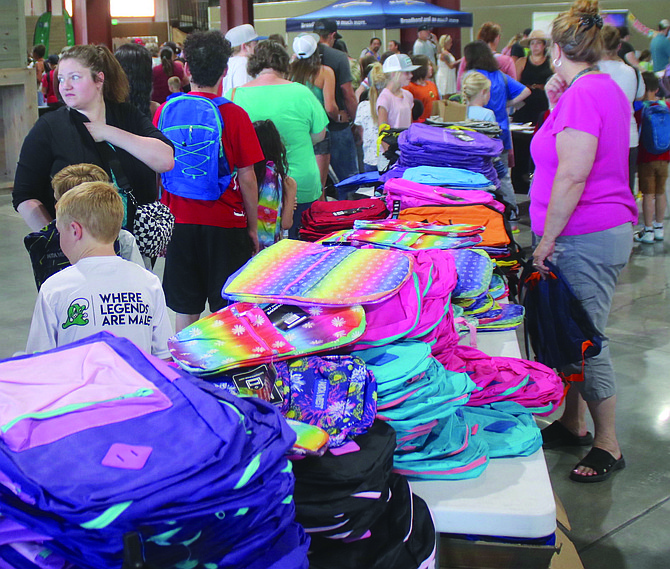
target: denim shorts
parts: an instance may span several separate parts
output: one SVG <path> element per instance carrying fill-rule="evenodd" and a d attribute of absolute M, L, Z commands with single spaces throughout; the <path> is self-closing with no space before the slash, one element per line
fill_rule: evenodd
<path fill-rule="evenodd" d="M 326 155 L 331 153 L 331 138 L 330 132 L 326 129 L 326 135 L 324 139 L 320 142 L 314 145 L 314 151 L 315 155 Z"/>

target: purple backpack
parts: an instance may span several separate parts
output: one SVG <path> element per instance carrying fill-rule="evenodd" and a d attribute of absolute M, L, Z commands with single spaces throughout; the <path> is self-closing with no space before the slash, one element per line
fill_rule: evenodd
<path fill-rule="evenodd" d="M 147 565 L 164 568 L 195 567 L 306 568 L 308 540 L 301 527 L 294 523 L 293 477 L 285 456 L 296 438 L 275 407 L 256 399 L 240 399 L 190 376 L 141 351 L 129 341 L 104 332 L 55 350 L 0 362 L 0 388 L 6 400 L 17 403 L 5 406 L 0 447 L 0 514 L 50 539 L 48 549 L 82 569 L 118 568 L 122 564 L 124 534 L 137 532 Z"/>
<path fill-rule="evenodd" d="M 480 190 L 459 190 L 422 184 L 399 178 L 395 178 L 386 182 L 384 189 L 386 193 L 386 202 L 388 210 L 395 213 L 407 208 L 437 205 L 462 205 L 483 204 L 492 206 L 502 212 L 505 208 L 490 193 Z"/>

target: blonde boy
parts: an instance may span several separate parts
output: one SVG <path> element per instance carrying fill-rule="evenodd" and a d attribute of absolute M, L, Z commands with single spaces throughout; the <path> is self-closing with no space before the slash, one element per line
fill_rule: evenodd
<path fill-rule="evenodd" d="M 171 94 L 177 94 L 182 93 L 182 87 L 180 78 L 176 76 L 173 76 L 168 79 L 168 87 Z"/>
<path fill-rule="evenodd" d="M 54 219 L 49 224 L 39 231 L 31 233 L 23 240 L 30 257 L 38 291 L 45 280 L 54 274 L 71 265 L 61 250 L 59 244 L 59 239 Z M 65 193 L 74 187 L 85 182 L 109 182 L 109 178 L 106 172 L 97 165 L 84 163 L 67 166 L 52 177 L 52 185 L 56 202 L 61 199 Z M 134 237 L 130 232 L 122 229 L 118 236 L 118 253 L 123 258 L 143 266 L 145 265 Z"/>
<path fill-rule="evenodd" d="M 104 330 L 129 339 L 142 349 L 160 358 L 169 359 L 167 340 L 173 334 L 160 281 L 153 273 L 115 255 L 114 243 L 120 231 L 124 214 L 123 203 L 114 186 L 104 182 L 88 182 L 79 185 L 63 195 L 56 205 L 56 226 L 60 234 L 61 249 L 72 265 L 49 278 L 40 289 L 36 303 L 27 344 L 27 353 L 40 352 L 67 344 Z"/>

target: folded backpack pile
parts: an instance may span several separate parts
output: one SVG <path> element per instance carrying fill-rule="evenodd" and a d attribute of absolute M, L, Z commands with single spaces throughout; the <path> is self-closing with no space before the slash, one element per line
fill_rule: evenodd
<path fill-rule="evenodd" d="M 459 479 L 476 477 L 486 468 L 488 457 L 486 444 L 478 437 L 472 434 L 472 429 L 457 411 L 466 403 L 475 385 L 466 373 L 447 372 L 443 366 L 430 355 L 430 346 L 423 342 L 401 341 L 387 346 L 355 352 L 357 356 L 364 360 L 376 378 L 378 387 L 378 417 L 388 422 L 397 432 L 398 442 L 394 457 L 394 471 L 407 475 L 411 479 Z"/>
<path fill-rule="evenodd" d="M 178 569 L 269 568 L 307 568 L 308 537 L 294 520 L 293 475 L 286 456 L 296 437 L 276 409 L 261 400 L 236 398 L 143 353 L 127 340 L 101 333 L 61 348 L 0 363 L 0 386 L 5 404 L 0 449 L 0 514 L 15 524 L 9 547 L 0 549 L 3 566 L 73 566 L 84 569 L 118 568 L 123 564 L 124 535 L 137 533 L 147 566 Z M 17 565 L 16 552 L 26 563 Z"/>
<path fill-rule="evenodd" d="M 452 301 L 463 310 L 463 315 L 472 319 L 475 323 L 477 331 L 486 332 L 493 331 L 512 330 L 523 324 L 524 314 L 524 307 L 516 304 L 497 302 L 508 295 L 508 290 L 503 278 L 499 275 L 494 273 L 494 264 L 490 258 L 484 251 L 477 249 L 451 251 L 456 264 L 458 276 L 458 282 L 452 294 Z"/>
<path fill-rule="evenodd" d="M 456 129 L 444 128 L 418 123 L 414 123 L 399 136 L 400 157 L 396 165 L 405 167 L 424 166 L 431 166 L 461 168 L 482 174 L 497 187 L 499 187 L 498 175 L 492 163 L 493 159 L 499 156 L 503 150 L 503 142 L 478 132 Z"/>
<path fill-rule="evenodd" d="M 351 229 L 355 220 L 374 220 L 383 219 L 388 216 L 388 212 L 383 201 L 377 198 L 368 198 L 370 199 L 331 201 L 315 201 L 302 215 L 302 220 L 300 232 L 300 238 L 305 241 L 316 241 L 336 231 Z"/>
<path fill-rule="evenodd" d="M 352 568 L 407 569 L 426 568 L 432 566 L 435 554 L 435 530 L 430 513 L 424 501 L 412 493 L 407 481 L 403 476 L 392 473 L 394 451 L 396 444 L 395 431 L 383 421 L 375 421 L 367 433 L 357 436 L 344 446 L 318 457 L 309 457 L 294 461 L 296 517 L 311 537 L 309 556 L 311 568 L 333 569 Z"/>

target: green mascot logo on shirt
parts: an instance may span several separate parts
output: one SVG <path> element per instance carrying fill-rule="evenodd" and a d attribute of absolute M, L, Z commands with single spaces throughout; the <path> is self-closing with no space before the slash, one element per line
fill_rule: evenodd
<path fill-rule="evenodd" d="M 84 298 L 80 298 L 73 300 L 67 310 L 67 320 L 61 325 L 64 330 L 72 326 L 86 326 L 89 322 L 87 311 L 89 307 L 89 301 Z"/>

